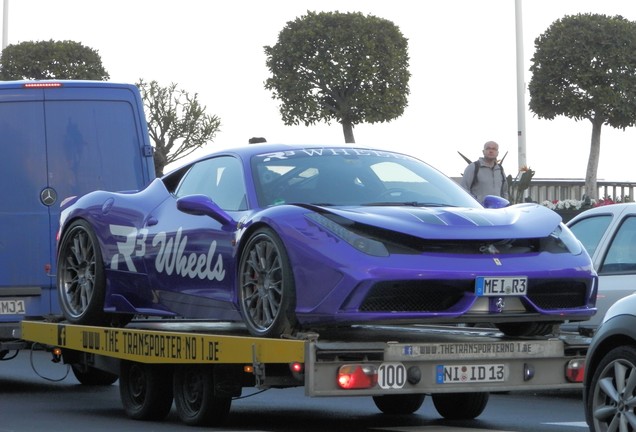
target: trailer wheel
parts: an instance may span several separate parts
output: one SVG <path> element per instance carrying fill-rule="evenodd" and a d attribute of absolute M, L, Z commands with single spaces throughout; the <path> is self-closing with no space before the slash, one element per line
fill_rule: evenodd
<path fill-rule="evenodd" d="M 122 360 L 120 368 L 120 397 L 126 414 L 131 418 L 137 420 L 162 420 L 169 414 L 173 401 L 172 375 L 168 368 L 158 365 L 140 363 Z"/>
<path fill-rule="evenodd" d="M 239 266 L 238 293 L 240 308 L 246 326 L 252 335 L 262 337 L 279 337 L 286 334 L 291 334 L 295 328 L 297 323 L 295 312 L 296 295 L 293 276 L 287 253 L 283 244 L 274 231 L 268 228 L 261 228 L 250 237 L 242 252 Z"/>
<path fill-rule="evenodd" d="M 595 369 L 586 393 L 585 408 L 586 419 L 591 431 L 603 431 L 617 429 L 633 430 L 632 420 L 635 410 L 633 402 L 636 391 L 634 387 L 634 379 L 636 375 L 636 349 L 628 345 L 615 347 L 605 355 Z"/>
<path fill-rule="evenodd" d="M 113 384 L 118 379 L 117 375 L 89 366 L 78 364 L 72 364 L 71 367 L 74 375 L 79 382 L 84 385 L 95 386 L 104 386 Z"/>
<path fill-rule="evenodd" d="M 373 400 L 377 408 L 385 414 L 394 415 L 403 415 L 412 414 L 420 408 L 425 399 L 425 394 L 401 394 L 397 395 L 391 395 L 373 396 Z"/>
<path fill-rule="evenodd" d="M 473 419 L 479 416 L 484 410 L 487 404 L 489 397 L 489 392 L 477 392 L 475 393 L 447 393 L 433 394 L 432 399 L 435 407 L 439 414 L 443 417 L 450 420 L 464 420 Z"/>
<path fill-rule="evenodd" d="M 219 426 L 223 424 L 229 413 L 232 400 L 230 396 L 219 397 L 215 395 L 215 385 L 213 371 L 213 366 L 207 365 L 189 365 L 176 368 L 174 372 L 174 398 L 177 411 L 181 420 L 188 425 L 199 426 Z"/>

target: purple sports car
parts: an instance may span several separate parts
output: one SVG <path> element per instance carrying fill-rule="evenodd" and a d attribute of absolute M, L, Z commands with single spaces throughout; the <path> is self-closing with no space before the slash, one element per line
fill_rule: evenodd
<path fill-rule="evenodd" d="M 555 212 L 536 204 L 511 205 L 501 198 L 488 197 L 485 209 L 455 182 L 423 162 L 403 154 L 365 148 L 260 144 L 213 153 L 157 179 L 143 191 L 132 193 L 94 192 L 67 200 L 62 206 L 58 251 L 58 286 L 60 303 L 66 319 L 73 324 L 125 324 L 136 315 L 243 322 L 254 336 L 276 337 L 301 330 L 365 323 L 492 323 L 509 336 L 548 334 L 555 324 L 568 320 L 585 320 L 594 313 L 597 277 L 587 253 Z"/>

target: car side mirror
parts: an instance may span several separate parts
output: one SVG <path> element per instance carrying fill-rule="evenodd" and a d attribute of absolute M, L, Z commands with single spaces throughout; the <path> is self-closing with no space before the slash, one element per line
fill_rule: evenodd
<path fill-rule="evenodd" d="M 504 208 L 510 205 L 509 201 L 501 197 L 493 195 L 487 195 L 484 199 L 484 201 L 483 205 L 485 208 L 492 209 Z"/>
<path fill-rule="evenodd" d="M 230 215 L 223 210 L 213 201 L 207 195 L 198 194 L 181 197 L 177 199 L 177 209 L 185 213 L 195 215 L 203 215 L 208 216 L 225 226 L 231 226 L 235 227 L 237 224 Z"/>

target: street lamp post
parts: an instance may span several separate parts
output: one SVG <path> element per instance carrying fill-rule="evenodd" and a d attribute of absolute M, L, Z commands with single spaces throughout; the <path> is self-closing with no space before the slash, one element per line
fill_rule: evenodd
<path fill-rule="evenodd" d="M 9 0 L 3 0 L 3 23 L 2 30 L 3 28 L 2 37 L 2 49 L 3 49 L 7 46 L 8 42 L 8 12 Z"/>
<path fill-rule="evenodd" d="M 526 110 L 525 101 L 525 95 L 524 60 L 522 18 L 522 0 L 515 0 L 515 15 L 516 37 L 516 54 L 517 76 L 517 102 L 518 124 L 518 165 L 520 169 L 527 166 L 526 155 L 526 137 L 525 114 Z"/>

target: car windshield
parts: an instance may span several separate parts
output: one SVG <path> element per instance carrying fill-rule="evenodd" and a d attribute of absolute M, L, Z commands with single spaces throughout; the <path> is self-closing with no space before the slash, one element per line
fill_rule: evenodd
<path fill-rule="evenodd" d="M 383 151 L 347 148 L 312 148 L 255 155 L 251 160 L 252 172 L 260 207 L 290 203 L 302 203 L 331 206 L 388 205 L 482 207 L 454 181 L 428 165 L 414 158 L 400 154 Z"/>

